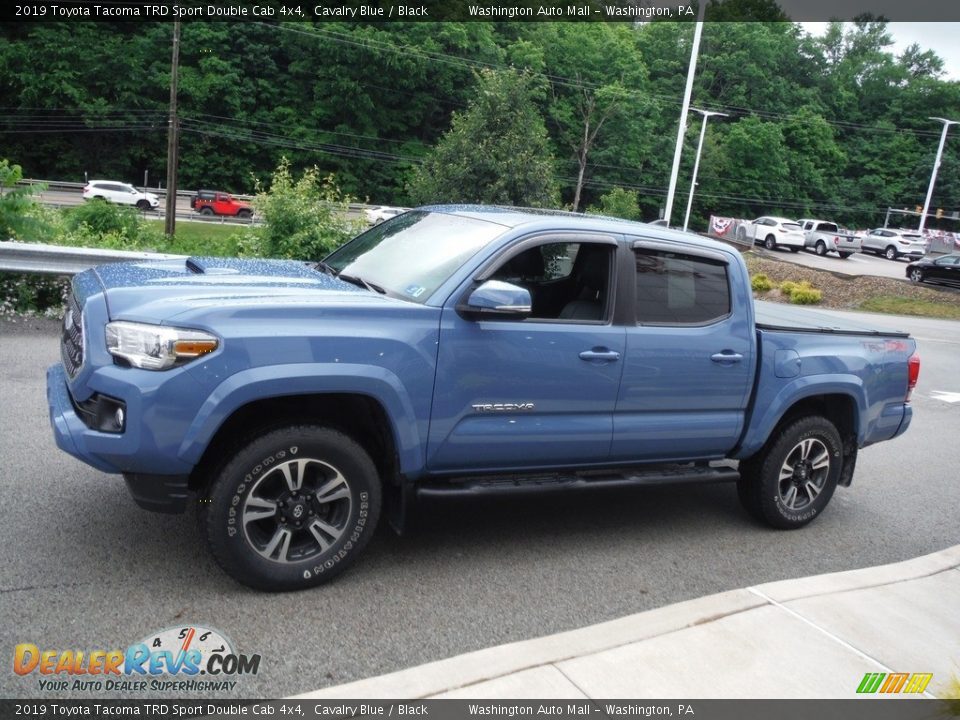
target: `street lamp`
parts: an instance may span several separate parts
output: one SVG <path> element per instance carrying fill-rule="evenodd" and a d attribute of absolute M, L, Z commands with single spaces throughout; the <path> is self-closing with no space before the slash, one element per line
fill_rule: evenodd
<path fill-rule="evenodd" d="M 926 219 L 930 204 L 935 183 L 949 126 L 959 124 L 960 122 L 937 117 L 928 118 L 943 123 L 943 128 L 927 193 L 921 216 L 919 228 L 919 232 L 922 236 L 925 225 Z"/>
<path fill-rule="evenodd" d="M 694 166 L 687 206 L 683 227 L 683 231 L 687 231 L 691 212 L 692 204 L 697 178 L 702 147 L 704 140 L 706 127 L 708 118 L 712 116 L 719 116 L 728 117 L 728 114 L 714 111 L 703 110 L 691 107 L 690 109 L 702 115 L 702 124 Z"/>
<path fill-rule="evenodd" d="M 666 221 L 666 226 L 670 227 L 675 192 L 686 128 L 686 122 L 692 91 L 706 6 L 706 0 L 701 0 L 698 4 L 698 13 L 691 50 L 677 136 L 663 219 Z"/>

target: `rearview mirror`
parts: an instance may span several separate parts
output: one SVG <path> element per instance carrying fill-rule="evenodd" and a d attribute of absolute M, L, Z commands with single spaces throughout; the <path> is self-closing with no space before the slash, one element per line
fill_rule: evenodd
<path fill-rule="evenodd" d="M 458 309 L 467 313 L 474 313 L 485 316 L 493 316 L 524 317 L 532 313 L 532 299 L 528 289 L 499 280 L 488 280 L 470 294 L 466 305 Z"/>

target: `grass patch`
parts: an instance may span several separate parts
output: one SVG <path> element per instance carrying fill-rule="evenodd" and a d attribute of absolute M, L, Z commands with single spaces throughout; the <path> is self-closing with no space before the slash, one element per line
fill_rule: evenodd
<path fill-rule="evenodd" d="M 960 320 L 960 307 L 939 302 L 919 299 L 914 299 L 892 295 L 876 295 L 866 299 L 860 303 L 859 309 L 874 312 L 955 320 Z"/>
<path fill-rule="evenodd" d="M 176 254 L 232 257 L 237 256 L 239 238 L 245 230 L 244 225 L 210 222 L 176 222 L 174 239 L 165 243 L 162 247 L 158 247 L 156 251 Z"/>

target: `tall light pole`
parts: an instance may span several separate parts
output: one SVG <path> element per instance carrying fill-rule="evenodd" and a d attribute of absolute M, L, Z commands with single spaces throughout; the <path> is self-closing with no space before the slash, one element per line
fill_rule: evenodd
<path fill-rule="evenodd" d="M 687 231 L 697 179 L 699 165 L 706 128 L 708 118 L 712 116 L 719 116 L 728 117 L 728 114 L 714 111 L 709 111 L 696 108 L 690 108 L 695 112 L 702 114 L 702 124 L 692 176 L 691 184 L 683 227 L 683 231 Z"/>
<path fill-rule="evenodd" d="M 700 41 L 707 0 L 699 0 L 698 18 L 696 23 L 683 99 L 679 125 L 664 214 L 664 218 L 668 226 L 670 224 L 683 143 L 686 127 L 686 120 L 689 108 L 698 55 Z"/>
<path fill-rule="evenodd" d="M 920 220 L 919 228 L 919 232 L 922 236 L 923 233 L 935 183 L 939 168 L 949 126 L 959 124 L 960 122 L 937 117 L 928 118 L 943 123 L 943 127 L 927 193 Z"/>

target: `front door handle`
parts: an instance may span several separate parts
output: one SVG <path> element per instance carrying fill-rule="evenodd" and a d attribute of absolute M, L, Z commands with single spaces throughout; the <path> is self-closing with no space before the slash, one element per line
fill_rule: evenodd
<path fill-rule="evenodd" d="M 743 358 L 742 354 L 729 351 L 726 351 L 714 354 L 710 357 L 713 362 L 724 364 L 730 364 L 740 362 Z"/>
<path fill-rule="evenodd" d="M 595 348 L 581 352 L 579 354 L 580 359 L 587 361 L 615 361 L 620 359 L 620 353 L 604 347 L 595 347 Z"/>

